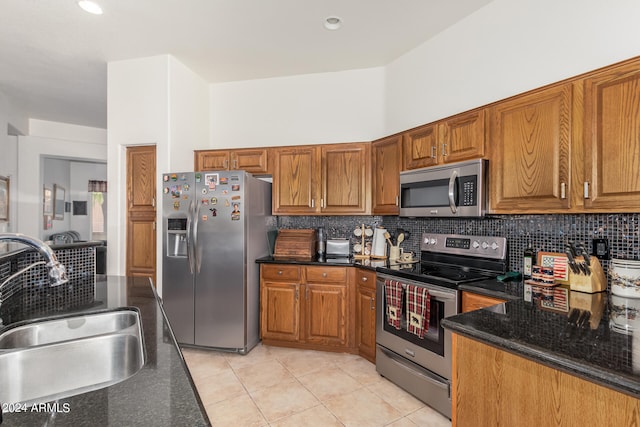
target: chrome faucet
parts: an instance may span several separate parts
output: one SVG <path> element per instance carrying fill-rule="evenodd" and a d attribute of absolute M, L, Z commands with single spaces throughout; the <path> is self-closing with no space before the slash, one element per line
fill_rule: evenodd
<path fill-rule="evenodd" d="M 21 243 L 33 247 L 46 259 L 46 263 L 42 261 L 32 264 L 9 277 L 0 286 L 0 290 L 12 279 L 37 265 L 45 264 L 49 269 L 50 286 L 58 286 L 68 282 L 68 280 L 65 267 L 58 261 L 52 249 L 41 240 L 19 233 L 0 233 L 0 241 L 5 241 Z"/>

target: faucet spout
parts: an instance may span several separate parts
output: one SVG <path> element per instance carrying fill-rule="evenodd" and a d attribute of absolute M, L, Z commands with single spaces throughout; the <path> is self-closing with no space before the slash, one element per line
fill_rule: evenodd
<path fill-rule="evenodd" d="M 18 233 L 0 233 L 0 241 L 7 241 L 21 243 L 36 249 L 46 260 L 46 266 L 50 269 L 49 274 L 51 286 L 58 286 L 68 282 L 68 279 L 65 268 L 57 259 L 53 251 L 49 246 L 39 239 Z"/>

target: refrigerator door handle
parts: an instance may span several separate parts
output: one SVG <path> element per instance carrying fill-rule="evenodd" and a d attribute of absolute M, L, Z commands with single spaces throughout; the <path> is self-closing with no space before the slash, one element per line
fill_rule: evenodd
<path fill-rule="evenodd" d="M 192 244 L 194 256 L 194 269 L 196 274 L 200 272 L 201 262 L 199 254 L 198 245 L 198 229 L 199 219 L 198 206 L 196 202 L 192 201 L 194 205 L 193 215 Z"/>
<path fill-rule="evenodd" d="M 194 272 L 194 250 L 192 228 L 192 224 L 194 215 L 193 214 L 193 206 L 195 202 L 191 201 L 189 208 L 187 219 L 186 233 L 187 245 L 187 255 L 189 267 L 191 274 L 195 273 Z"/>

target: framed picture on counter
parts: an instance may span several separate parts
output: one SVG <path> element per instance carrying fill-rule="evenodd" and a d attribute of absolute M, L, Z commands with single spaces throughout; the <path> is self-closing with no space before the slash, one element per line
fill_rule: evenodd
<path fill-rule="evenodd" d="M 9 177 L 0 176 L 0 222 L 8 222 L 9 218 L 9 200 L 10 181 Z"/>

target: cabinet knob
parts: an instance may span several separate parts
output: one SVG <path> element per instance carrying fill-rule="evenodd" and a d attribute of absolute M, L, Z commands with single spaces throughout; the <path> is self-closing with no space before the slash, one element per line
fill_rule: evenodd
<path fill-rule="evenodd" d="M 327 273 L 325 272 L 323 272 L 322 275 L 323 277 L 327 277 Z"/>
<path fill-rule="evenodd" d="M 566 197 L 566 185 L 563 181 L 560 186 L 560 197 L 561 199 L 565 199 Z"/>
<path fill-rule="evenodd" d="M 584 192 L 583 196 L 585 199 L 589 199 L 589 182 L 584 182 Z"/>
<path fill-rule="evenodd" d="M 436 148 L 437 147 L 433 146 L 431 148 L 431 158 L 435 159 L 436 157 Z"/>
<path fill-rule="evenodd" d="M 442 155 L 443 157 L 448 156 L 448 155 L 446 151 L 447 144 L 445 143 L 443 143 L 442 146 Z"/>
<path fill-rule="evenodd" d="M 365 282 L 369 279 L 365 276 L 363 276 L 361 279 L 362 282 Z"/>
<path fill-rule="evenodd" d="M 281 271 L 280 269 L 277 274 L 280 275 L 284 274 L 283 273 L 282 269 Z"/>

